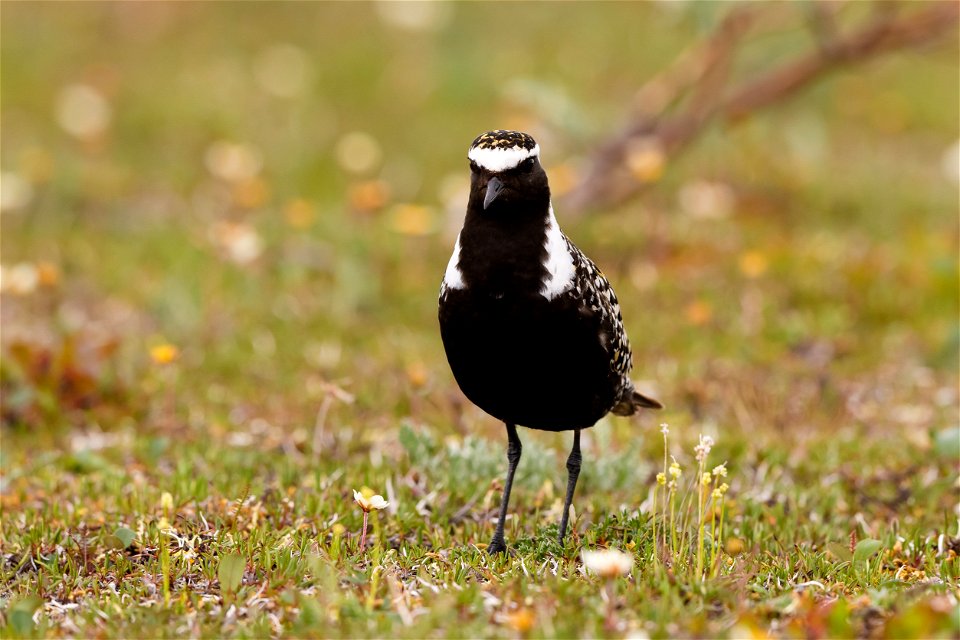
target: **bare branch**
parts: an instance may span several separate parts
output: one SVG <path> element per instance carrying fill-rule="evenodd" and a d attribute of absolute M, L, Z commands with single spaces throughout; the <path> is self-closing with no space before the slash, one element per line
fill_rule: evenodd
<path fill-rule="evenodd" d="M 901 16 L 897 10 L 878 11 L 865 26 L 848 35 L 841 34 L 830 10 L 818 9 L 813 18 L 817 45 L 816 49 L 726 91 L 729 70 L 736 52 L 751 28 L 772 9 L 771 5 L 749 5 L 733 10 L 721 23 L 704 45 L 682 55 L 675 64 L 641 89 L 637 96 L 655 97 L 654 109 L 640 109 L 622 131 L 603 144 L 593 155 L 581 181 L 564 199 L 565 209 L 572 212 L 614 206 L 634 197 L 657 178 L 656 172 L 644 172 L 650 165 L 649 154 L 657 154 L 661 163 L 678 154 L 716 119 L 731 123 L 772 104 L 785 100 L 836 68 L 864 62 L 882 54 L 931 43 L 943 36 L 957 33 L 960 3 L 945 1 L 925 4 L 924 8 Z M 681 94 L 690 93 L 689 100 L 681 101 Z M 669 106 L 683 103 L 668 114 Z"/>

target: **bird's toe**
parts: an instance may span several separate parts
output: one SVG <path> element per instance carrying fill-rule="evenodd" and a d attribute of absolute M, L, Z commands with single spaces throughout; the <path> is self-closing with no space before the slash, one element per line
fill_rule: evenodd
<path fill-rule="evenodd" d="M 486 550 L 489 555 L 494 555 L 498 554 L 505 553 L 507 548 L 505 542 L 502 540 L 494 540 L 487 546 Z"/>

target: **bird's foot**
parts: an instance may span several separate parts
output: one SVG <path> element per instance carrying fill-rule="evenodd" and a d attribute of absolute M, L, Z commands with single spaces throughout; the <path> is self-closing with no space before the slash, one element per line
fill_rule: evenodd
<path fill-rule="evenodd" d="M 504 539 L 495 537 L 488 545 L 486 549 L 488 555 L 493 555 L 498 554 L 505 553 L 507 548 Z"/>

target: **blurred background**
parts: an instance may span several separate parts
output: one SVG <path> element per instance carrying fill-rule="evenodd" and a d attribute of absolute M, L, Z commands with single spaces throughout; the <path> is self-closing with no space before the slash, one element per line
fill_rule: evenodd
<path fill-rule="evenodd" d="M 121 438 L 154 437 L 296 453 L 390 455 L 402 422 L 457 442 L 468 434 L 500 440 L 502 427 L 463 400 L 447 368 L 437 330 L 435 297 L 467 200 L 466 148 L 477 134 L 493 128 L 525 129 L 539 139 L 563 229 L 605 270 L 619 294 L 633 347 L 636 380 L 668 405 L 666 419 L 752 446 L 846 429 L 920 441 L 957 420 L 958 312 L 958 84 L 956 39 L 932 33 L 862 52 L 744 110 L 723 98 L 872 24 L 935 9 L 936 4 L 760 4 L 749 28 L 721 36 L 731 4 L 694 2 L 517 4 L 385 3 L 4 3 L 2 19 L 2 218 L 2 395 L 6 469 L 67 438 L 74 450 Z M 614 450 L 633 438 L 639 426 L 621 420 L 605 428 Z"/>

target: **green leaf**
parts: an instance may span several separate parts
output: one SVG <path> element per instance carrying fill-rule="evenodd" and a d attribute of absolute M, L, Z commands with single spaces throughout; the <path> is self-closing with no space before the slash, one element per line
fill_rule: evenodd
<path fill-rule="evenodd" d="M 838 638 L 843 637 L 850 637 L 852 634 L 850 619 L 850 608 L 848 603 L 841 597 L 830 607 L 827 616 L 827 624 L 829 631 L 829 636 Z"/>
<path fill-rule="evenodd" d="M 879 540 L 871 539 L 864 539 L 857 543 L 853 556 L 853 562 L 855 565 L 865 562 L 881 548 L 882 544 Z"/>
<path fill-rule="evenodd" d="M 37 596 L 27 596 L 11 606 L 8 616 L 9 622 L 14 631 L 21 636 L 25 636 L 30 634 L 34 627 L 33 616 L 36 611 L 44 602 Z"/>
<path fill-rule="evenodd" d="M 64 468 L 68 471 L 79 474 L 88 474 L 100 471 L 110 470 L 111 465 L 107 460 L 98 454 L 87 450 L 81 450 L 65 458 L 64 463 Z"/>
<path fill-rule="evenodd" d="M 119 548 L 126 549 L 131 545 L 136 538 L 136 533 L 127 527 L 120 526 L 114 531 L 113 536 L 118 540 L 120 544 Z"/>
<path fill-rule="evenodd" d="M 934 449 L 938 455 L 944 458 L 954 460 L 960 455 L 960 427 L 950 427 L 937 432 L 934 437 Z"/>
<path fill-rule="evenodd" d="M 240 587 L 246 566 L 246 561 L 243 556 L 236 554 L 227 554 L 220 558 L 218 569 L 218 577 L 222 591 L 233 592 L 235 593 Z"/>
<path fill-rule="evenodd" d="M 842 562 L 848 562 L 852 559 L 852 555 L 847 544 L 836 542 L 831 542 L 826 545 L 826 550 L 832 555 Z"/>
<path fill-rule="evenodd" d="M 403 423 L 400 428 L 398 436 L 398 440 L 402 448 L 406 451 L 408 455 L 412 457 L 418 448 L 419 440 L 416 434 L 413 430 L 407 423 Z"/>

